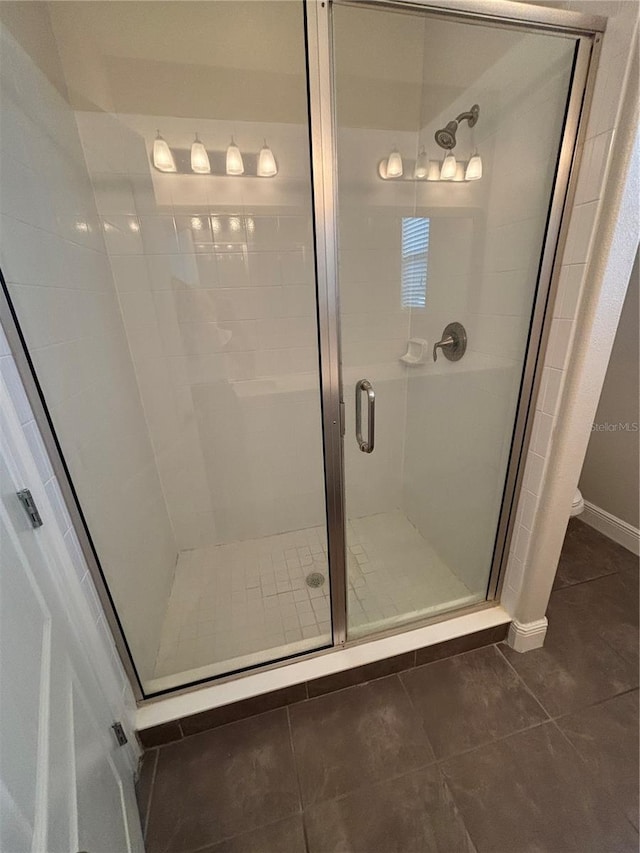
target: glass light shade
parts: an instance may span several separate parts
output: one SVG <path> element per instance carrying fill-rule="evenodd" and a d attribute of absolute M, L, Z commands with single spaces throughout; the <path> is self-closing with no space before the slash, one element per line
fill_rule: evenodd
<path fill-rule="evenodd" d="M 257 170 L 257 175 L 261 177 L 272 177 L 277 174 L 278 170 L 274 155 L 270 148 L 266 146 L 266 140 L 264 145 L 261 149 L 258 155 Z"/>
<path fill-rule="evenodd" d="M 465 176 L 465 166 L 464 162 L 456 162 L 456 172 L 453 181 L 458 182 L 464 182 Z"/>
<path fill-rule="evenodd" d="M 244 174 L 244 168 L 243 159 L 240 151 L 232 139 L 230 144 L 227 149 L 226 156 L 226 173 L 229 175 L 240 175 Z"/>
<path fill-rule="evenodd" d="M 386 180 L 388 176 L 387 173 L 387 161 L 383 159 L 380 162 L 378 166 L 378 173 L 380 177 L 384 180 Z"/>
<path fill-rule="evenodd" d="M 389 156 L 387 163 L 387 178 L 393 178 L 403 176 L 403 164 L 401 156 L 398 151 L 394 149 Z"/>
<path fill-rule="evenodd" d="M 424 146 L 420 150 L 415 164 L 414 173 L 414 178 L 419 179 L 423 179 L 427 178 L 429 166 L 429 163 Z"/>
<path fill-rule="evenodd" d="M 171 172 L 175 173 L 177 171 L 175 161 L 172 153 L 166 141 L 163 139 L 158 131 L 157 135 L 153 145 L 153 161 L 154 165 L 159 171 L 166 172 Z"/>
<path fill-rule="evenodd" d="M 191 149 L 191 168 L 194 173 L 201 174 L 209 174 L 211 170 L 209 158 L 207 152 L 203 143 L 199 140 L 197 134 L 195 140 L 192 144 Z"/>
<path fill-rule="evenodd" d="M 455 157 L 451 151 L 449 151 L 443 161 L 440 172 L 440 180 L 452 180 L 455 176 L 457 167 L 457 163 Z"/>
<path fill-rule="evenodd" d="M 430 160 L 427 175 L 427 181 L 440 181 L 440 176 L 441 166 L 439 160 Z"/>
<path fill-rule="evenodd" d="M 478 154 L 474 154 L 470 159 L 467 165 L 465 175 L 465 180 L 470 181 L 479 180 L 482 176 L 482 162 L 481 158 Z"/>

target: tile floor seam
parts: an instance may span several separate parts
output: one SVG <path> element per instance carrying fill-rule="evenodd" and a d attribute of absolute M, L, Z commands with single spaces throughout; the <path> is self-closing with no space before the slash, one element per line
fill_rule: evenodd
<path fill-rule="evenodd" d="M 596 700 L 593 702 L 582 705 L 554 716 L 550 718 L 555 722 L 561 721 L 566 718 L 574 715 L 600 706 L 608 702 L 633 693 L 640 691 L 640 684 L 639 686 L 635 686 Z"/>
<path fill-rule="evenodd" d="M 419 710 L 413 700 L 402 678 L 400 673 L 396 673 L 397 677 L 400 683 L 401 687 L 409 702 L 412 709 L 418 718 L 419 722 L 428 744 L 434 757 L 434 764 L 438 761 L 434 748 L 421 715 Z M 418 667 L 414 667 L 415 670 Z"/>
<path fill-rule="evenodd" d="M 420 764 L 413 768 L 400 773 L 393 774 L 377 780 L 373 782 L 364 783 L 353 788 L 336 796 L 318 800 L 303 806 L 303 813 L 310 809 L 318 807 L 328 803 L 339 802 L 354 794 L 361 792 L 367 789 L 383 785 L 391 782 L 395 782 L 413 774 L 421 772 L 436 765 L 438 761 L 434 760 L 423 764 Z"/>
<path fill-rule="evenodd" d="M 154 757 L 150 783 L 145 812 L 144 824 L 142 828 L 143 834 L 143 839 L 146 840 L 149 823 L 149 819 L 151 811 L 152 801 L 159 758 L 159 748 L 155 747 L 153 750 L 155 754 Z"/>
<path fill-rule="evenodd" d="M 621 573 L 621 569 L 616 568 L 610 572 L 607 572 L 601 575 L 576 581 L 571 583 L 567 583 L 561 586 L 552 589 L 551 595 L 561 591 L 593 582 L 608 577 Z"/>
<path fill-rule="evenodd" d="M 582 754 L 576 745 L 558 724 L 558 718 L 550 720 L 556 729 L 575 754 L 583 767 L 585 772 L 596 786 L 599 782 L 599 776 L 590 769 L 588 761 Z M 619 809 L 617 802 L 614 806 L 619 813 L 620 817 L 624 818 L 631 826 L 637 834 L 640 834 L 639 830 L 627 816 L 624 811 Z M 585 708 L 581 708 L 580 711 L 587 710 L 593 706 L 588 706 Z M 576 712 L 572 712 L 565 716 L 570 716 Z M 609 697 L 610 700 L 617 697 Z"/>
<path fill-rule="evenodd" d="M 443 783 L 446 787 L 452 799 L 455 809 L 464 828 L 473 846 L 473 849 L 472 853 L 479 853 L 480 849 L 464 817 L 458 801 L 456 798 L 454 790 L 451 787 L 439 762 L 437 762 L 438 770 Z"/>
<path fill-rule="evenodd" d="M 554 718 L 551 714 L 529 686 L 522 676 L 499 647 L 499 643 L 495 645 L 501 657 L 507 664 L 527 692 L 534 700 L 546 715 L 549 720 Z"/>
<path fill-rule="evenodd" d="M 290 706 L 286 706 L 287 725 L 289 736 L 289 741 L 293 759 L 294 768 L 296 776 L 299 803 L 302 820 L 303 834 L 305 846 L 305 850 L 309 853 L 309 847 L 306 823 L 304 817 L 304 806 L 300 776 L 293 735 L 290 712 Z M 302 704 L 300 703 L 291 703 L 294 704 Z"/>
<path fill-rule="evenodd" d="M 283 818 L 279 818 L 249 829 L 242 832 L 223 837 L 214 842 L 209 842 L 194 848 L 184 848 L 174 853 L 202 853 L 202 851 L 208 851 L 217 846 L 229 841 L 240 838 L 244 835 L 271 827 L 288 820 L 293 817 L 298 816 L 302 819 L 303 814 L 302 810 Z"/>
<path fill-rule="evenodd" d="M 502 742 L 512 737 L 517 736 L 553 722 L 550 718 L 545 720 L 539 721 L 516 731 L 511 732 L 507 734 L 454 754 L 448 756 L 441 759 L 436 759 L 436 762 L 439 766 L 445 764 L 449 761 L 457 759 L 463 756 L 468 755 L 476 751 Z"/>
<path fill-rule="evenodd" d="M 634 661 L 630 661 L 628 658 L 615 648 L 607 638 L 599 634 L 598 635 L 600 640 L 627 666 L 634 666 Z M 621 692 L 628 692 L 628 690 L 634 688 L 628 688 Z M 640 686 L 637 683 L 634 687 Z M 637 672 L 637 666 L 636 669 Z"/>

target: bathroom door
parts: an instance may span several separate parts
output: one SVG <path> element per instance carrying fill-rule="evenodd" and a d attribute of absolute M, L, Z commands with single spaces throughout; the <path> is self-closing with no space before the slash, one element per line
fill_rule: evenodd
<path fill-rule="evenodd" d="M 344 465 L 347 559 L 347 637 L 355 637 L 486 601 L 506 504 L 505 493 L 526 366 L 533 363 L 528 341 L 540 339 L 534 322 L 545 236 L 554 216 L 557 165 L 573 147 L 563 136 L 581 38 L 572 35 L 543 33 L 481 20 L 471 23 L 412 7 L 335 4 L 330 11 L 335 127 L 335 184 L 342 397 L 345 408 Z"/>
<path fill-rule="evenodd" d="M 144 846 L 135 796 L 131 745 L 119 747 L 111 729 L 116 714 L 114 696 L 118 699 L 123 685 L 112 683 L 109 671 L 101 670 L 101 682 L 97 676 L 91 634 L 84 626 L 88 616 L 78 602 L 79 583 L 56 520 L 58 511 L 50 502 L 25 435 L 36 435 L 29 426 L 23 428 L 4 381 L 0 376 L 0 495 L 0 710 L 0 850 L 12 853 L 27 851 L 89 851 L 93 853 L 143 853 Z M 15 493 L 29 486 L 42 516 L 43 526 L 33 529 Z"/>

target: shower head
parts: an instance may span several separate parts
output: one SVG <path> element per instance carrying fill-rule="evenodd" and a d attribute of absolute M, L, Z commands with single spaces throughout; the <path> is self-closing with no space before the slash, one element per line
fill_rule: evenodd
<path fill-rule="evenodd" d="M 450 150 L 454 148 L 456 144 L 456 135 L 458 127 L 461 121 L 467 120 L 469 127 L 473 127 L 477 122 L 479 114 L 479 106 L 475 103 L 468 112 L 464 112 L 458 115 L 456 119 L 449 122 L 445 127 L 440 129 L 435 132 L 435 140 L 440 147 L 446 150 Z"/>
<path fill-rule="evenodd" d="M 452 149 L 456 144 L 456 133 L 458 126 L 458 121 L 452 121 L 447 124 L 445 128 L 440 129 L 435 132 L 435 139 L 438 145 L 444 149 Z"/>

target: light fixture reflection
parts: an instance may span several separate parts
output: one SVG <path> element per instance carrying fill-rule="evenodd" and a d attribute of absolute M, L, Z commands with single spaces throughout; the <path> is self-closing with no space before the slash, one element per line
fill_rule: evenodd
<path fill-rule="evenodd" d="M 194 173 L 201 174 L 209 174 L 211 170 L 208 154 L 203 143 L 199 139 L 197 133 L 191 147 L 191 168 Z"/>
<path fill-rule="evenodd" d="M 390 154 L 387 162 L 386 173 L 388 178 L 392 178 L 401 177 L 403 174 L 403 162 L 400 153 L 394 148 Z"/>
<path fill-rule="evenodd" d="M 264 144 L 258 155 L 257 170 L 257 175 L 261 177 L 272 177 L 276 175 L 278 171 L 277 165 L 273 153 L 264 139 Z"/>
<path fill-rule="evenodd" d="M 422 146 L 417 157 L 414 170 L 414 177 L 417 179 L 424 179 L 427 177 L 429 168 L 429 161 L 424 146 Z"/>
<path fill-rule="evenodd" d="M 240 150 L 236 145 L 232 136 L 231 142 L 227 149 L 226 156 L 226 173 L 229 175 L 240 175 L 244 174 L 244 165 L 242 156 Z"/>
<path fill-rule="evenodd" d="M 478 180 L 482 178 L 482 161 L 480 156 L 476 151 L 470 159 L 467 165 L 465 173 L 465 180 L 470 181 Z"/>
<path fill-rule="evenodd" d="M 153 162 L 155 167 L 161 172 L 174 173 L 177 171 L 175 161 L 172 153 L 166 141 L 161 137 L 159 129 L 153 145 Z"/>
<path fill-rule="evenodd" d="M 439 181 L 441 168 L 439 160 L 430 160 L 429 163 L 427 175 L 427 181 Z"/>
<path fill-rule="evenodd" d="M 455 177 L 457 168 L 457 163 L 454 155 L 450 149 L 443 161 L 440 172 L 440 180 L 451 180 Z"/>

